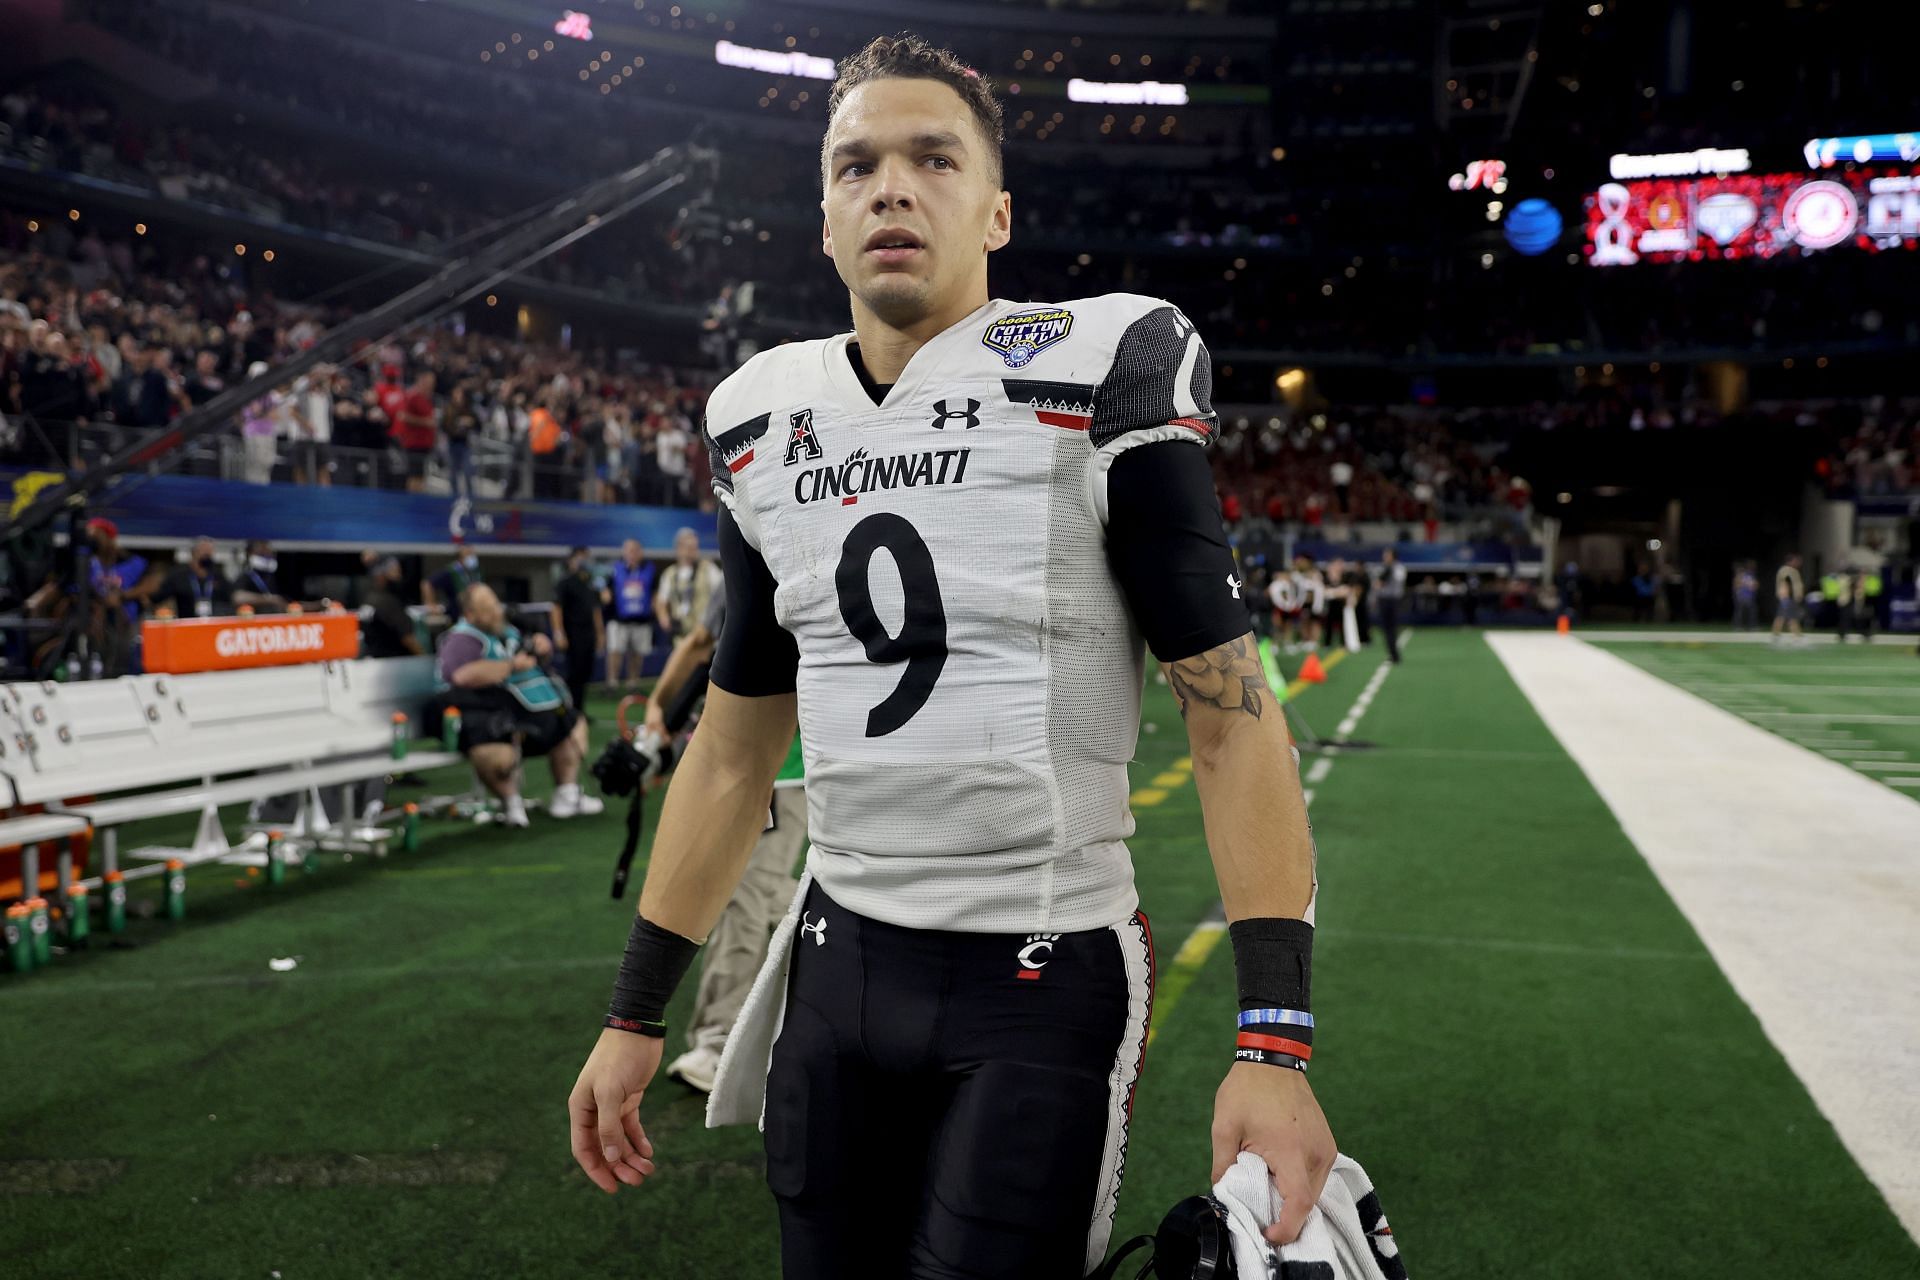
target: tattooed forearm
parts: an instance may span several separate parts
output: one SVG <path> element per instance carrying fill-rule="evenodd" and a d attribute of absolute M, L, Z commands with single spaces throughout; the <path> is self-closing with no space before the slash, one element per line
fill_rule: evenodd
<path fill-rule="evenodd" d="M 1197 703 L 1230 712 L 1244 712 L 1257 719 L 1262 715 L 1262 695 L 1266 689 L 1262 663 L 1250 634 L 1189 658 L 1165 665 L 1168 681 L 1178 700 L 1183 721 L 1190 706 Z"/>

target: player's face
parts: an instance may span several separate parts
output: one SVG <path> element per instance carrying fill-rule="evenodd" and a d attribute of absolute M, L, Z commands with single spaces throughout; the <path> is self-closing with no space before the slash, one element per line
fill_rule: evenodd
<path fill-rule="evenodd" d="M 860 86 L 844 98 L 830 125 L 826 146 L 823 246 L 852 295 L 884 323 L 900 329 L 946 310 L 963 295 L 985 296 L 986 255 L 1009 240 L 1010 197 L 999 188 L 984 141 L 965 102 L 950 86 L 929 79 L 883 78 Z"/>

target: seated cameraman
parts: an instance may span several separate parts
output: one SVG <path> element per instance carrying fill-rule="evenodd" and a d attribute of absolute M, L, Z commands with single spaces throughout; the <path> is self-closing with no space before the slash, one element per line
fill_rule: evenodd
<path fill-rule="evenodd" d="M 477 583 L 465 588 L 460 599 L 462 618 L 440 641 L 437 672 L 448 689 L 445 702 L 461 711 L 461 747 L 488 790 L 504 802 L 506 826 L 526 827 L 529 822 L 517 780 L 521 758 L 548 755 L 556 787 L 548 810 L 556 819 L 603 812 L 603 802 L 584 794 L 577 778 L 587 750 L 587 726 L 564 689 L 541 665 L 554 652 L 548 637 L 537 634 L 525 645 L 519 631 L 507 621 L 504 609 L 491 587 Z"/>

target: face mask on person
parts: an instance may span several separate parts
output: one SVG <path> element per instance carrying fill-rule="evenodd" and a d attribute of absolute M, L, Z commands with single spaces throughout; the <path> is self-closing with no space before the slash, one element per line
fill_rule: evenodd
<path fill-rule="evenodd" d="M 460 563 L 465 569 L 470 570 L 477 569 L 479 562 L 477 554 L 468 554 L 461 557 Z"/>
<path fill-rule="evenodd" d="M 196 558 L 194 563 L 200 570 L 204 571 L 211 568 L 214 562 L 212 555 L 203 555 Z"/>
<path fill-rule="evenodd" d="M 249 563 L 251 568 L 262 573 L 273 573 L 277 568 L 277 558 L 271 555 L 256 555 L 250 556 Z"/>

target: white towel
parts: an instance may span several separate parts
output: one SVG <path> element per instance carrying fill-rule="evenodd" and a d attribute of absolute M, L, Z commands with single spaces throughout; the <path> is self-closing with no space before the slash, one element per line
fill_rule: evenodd
<path fill-rule="evenodd" d="M 1361 1166 L 1345 1155 L 1338 1156 L 1319 1200 L 1296 1241 L 1275 1251 L 1262 1234 L 1280 1215 L 1282 1202 L 1263 1159 L 1244 1151 L 1214 1188 L 1214 1196 L 1228 1212 L 1231 1243 L 1239 1278 L 1249 1280 L 1407 1280 L 1397 1246 L 1372 1185 Z"/>
<path fill-rule="evenodd" d="M 706 1124 L 710 1129 L 730 1124 L 758 1123 L 764 1129 L 766 1082 L 773 1046 L 783 1023 L 791 951 L 804 899 L 813 879 L 810 870 L 802 874 L 790 907 L 773 934 L 766 959 L 756 977 L 723 1050 L 707 1108 Z"/>

